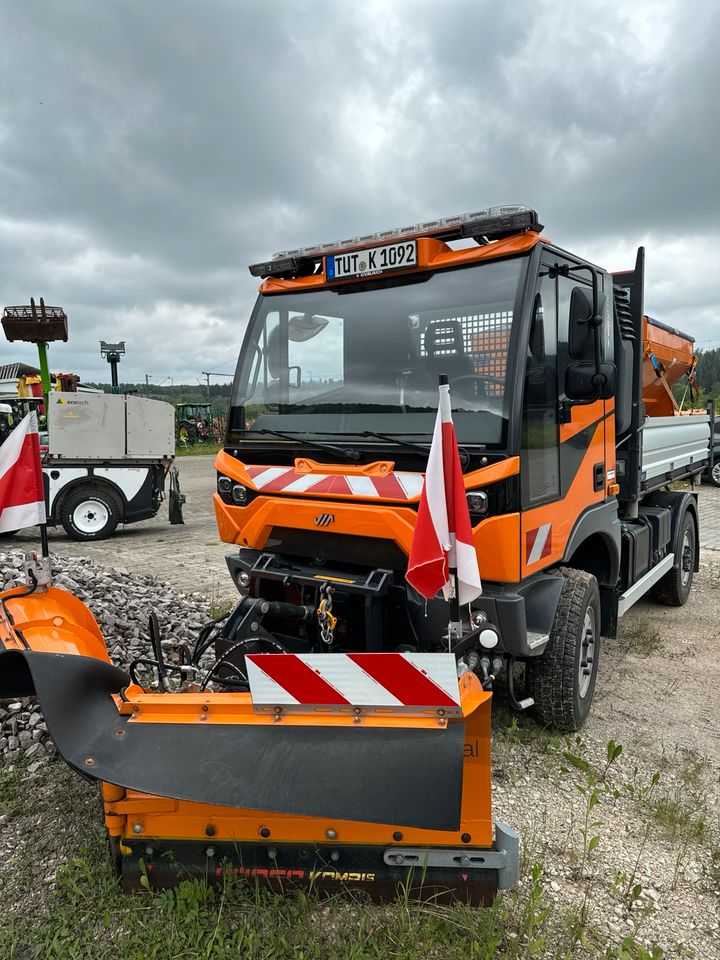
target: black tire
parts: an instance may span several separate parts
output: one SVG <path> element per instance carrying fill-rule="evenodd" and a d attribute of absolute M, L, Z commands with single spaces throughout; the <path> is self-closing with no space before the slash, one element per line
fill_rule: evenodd
<path fill-rule="evenodd" d="M 558 604 L 548 645 L 541 656 L 529 659 L 526 663 L 526 682 L 528 695 L 535 700 L 534 711 L 539 720 L 559 731 L 568 732 L 580 729 L 588 717 L 593 697 L 599 665 L 601 616 L 599 590 L 595 576 L 582 571 L 566 568 L 560 571 L 565 581 Z"/>
<path fill-rule="evenodd" d="M 60 522 L 71 539 L 78 541 L 91 541 L 105 539 L 111 536 L 120 521 L 120 507 L 115 497 L 107 490 L 98 486 L 84 485 L 72 491 L 63 501 L 60 511 Z"/>
<path fill-rule="evenodd" d="M 714 465 L 712 469 L 708 473 L 708 477 L 711 484 L 717 487 L 720 487 L 720 458 Z"/>
<path fill-rule="evenodd" d="M 187 443 L 196 443 L 198 439 L 198 435 L 196 426 L 188 421 L 181 421 L 178 428 L 178 439 Z"/>
<path fill-rule="evenodd" d="M 678 557 L 675 564 L 653 589 L 652 596 L 660 604 L 671 606 L 682 606 L 687 602 L 692 586 L 697 555 L 697 534 L 694 519 L 690 512 L 686 510 L 681 522 L 678 540 L 680 545 Z"/>

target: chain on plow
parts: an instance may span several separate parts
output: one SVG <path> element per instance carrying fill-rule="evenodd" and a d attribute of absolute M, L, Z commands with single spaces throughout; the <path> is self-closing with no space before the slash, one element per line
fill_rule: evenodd
<path fill-rule="evenodd" d="M 332 613 L 332 596 L 335 589 L 326 582 L 321 585 L 319 589 L 319 603 L 316 611 L 320 635 L 322 642 L 328 646 L 332 645 L 334 641 L 333 632 L 337 623 L 337 619 Z"/>

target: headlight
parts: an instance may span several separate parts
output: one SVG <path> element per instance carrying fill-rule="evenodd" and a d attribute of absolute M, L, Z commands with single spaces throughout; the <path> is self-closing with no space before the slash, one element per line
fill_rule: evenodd
<path fill-rule="evenodd" d="M 248 498 L 248 493 L 247 488 L 240 484 L 235 484 L 232 488 L 232 499 L 235 504 L 242 505 L 246 503 Z"/>
<path fill-rule="evenodd" d="M 232 489 L 233 483 L 232 479 L 228 477 L 224 476 L 219 476 L 217 482 L 217 488 L 219 493 L 226 495 L 230 493 Z"/>
<path fill-rule="evenodd" d="M 488 509 L 488 495 L 483 491 L 475 491 L 467 493 L 467 498 L 468 508 L 470 512 L 483 515 L 487 513 Z"/>

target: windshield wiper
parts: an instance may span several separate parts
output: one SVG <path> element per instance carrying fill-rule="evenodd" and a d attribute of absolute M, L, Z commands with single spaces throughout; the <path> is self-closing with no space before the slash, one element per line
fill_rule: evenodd
<path fill-rule="evenodd" d="M 295 442 L 299 441 L 319 449 L 331 451 L 340 455 L 345 459 L 351 462 L 356 462 L 360 460 L 360 455 L 358 451 L 352 448 L 342 448 L 332 444 L 309 439 L 305 433 L 295 432 L 283 432 L 265 428 L 249 432 L 276 436 L 280 438 Z"/>
<path fill-rule="evenodd" d="M 430 448 L 429 445 L 425 446 L 408 441 L 396 436 L 383 434 L 373 431 L 363 431 L 361 435 L 365 438 L 374 438 L 391 442 L 403 447 L 413 450 L 427 456 Z"/>
<path fill-rule="evenodd" d="M 421 453 L 427 457 L 430 450 L 430 443 L 426 446 L 422 446 L 403 439 L 397 436 L 381 434 L 374 431 L 364 431 L 362 435 L 365 437 L 373 437 L 379 439 L 386 440 Z M 458 449 L 462 468 L 464 469 L 470 463 L 470 455 L 465 447 L 458 445 Z"/>

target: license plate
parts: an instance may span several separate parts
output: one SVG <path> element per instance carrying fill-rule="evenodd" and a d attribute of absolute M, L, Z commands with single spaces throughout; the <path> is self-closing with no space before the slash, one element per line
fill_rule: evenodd
<path fill-rule="evenodd" d="M 409 240 L 348 253 L 326 256 L 326 280 L 334 280 L 379 274 L 387 271 L 417 266 L 417 240 Z"/>

